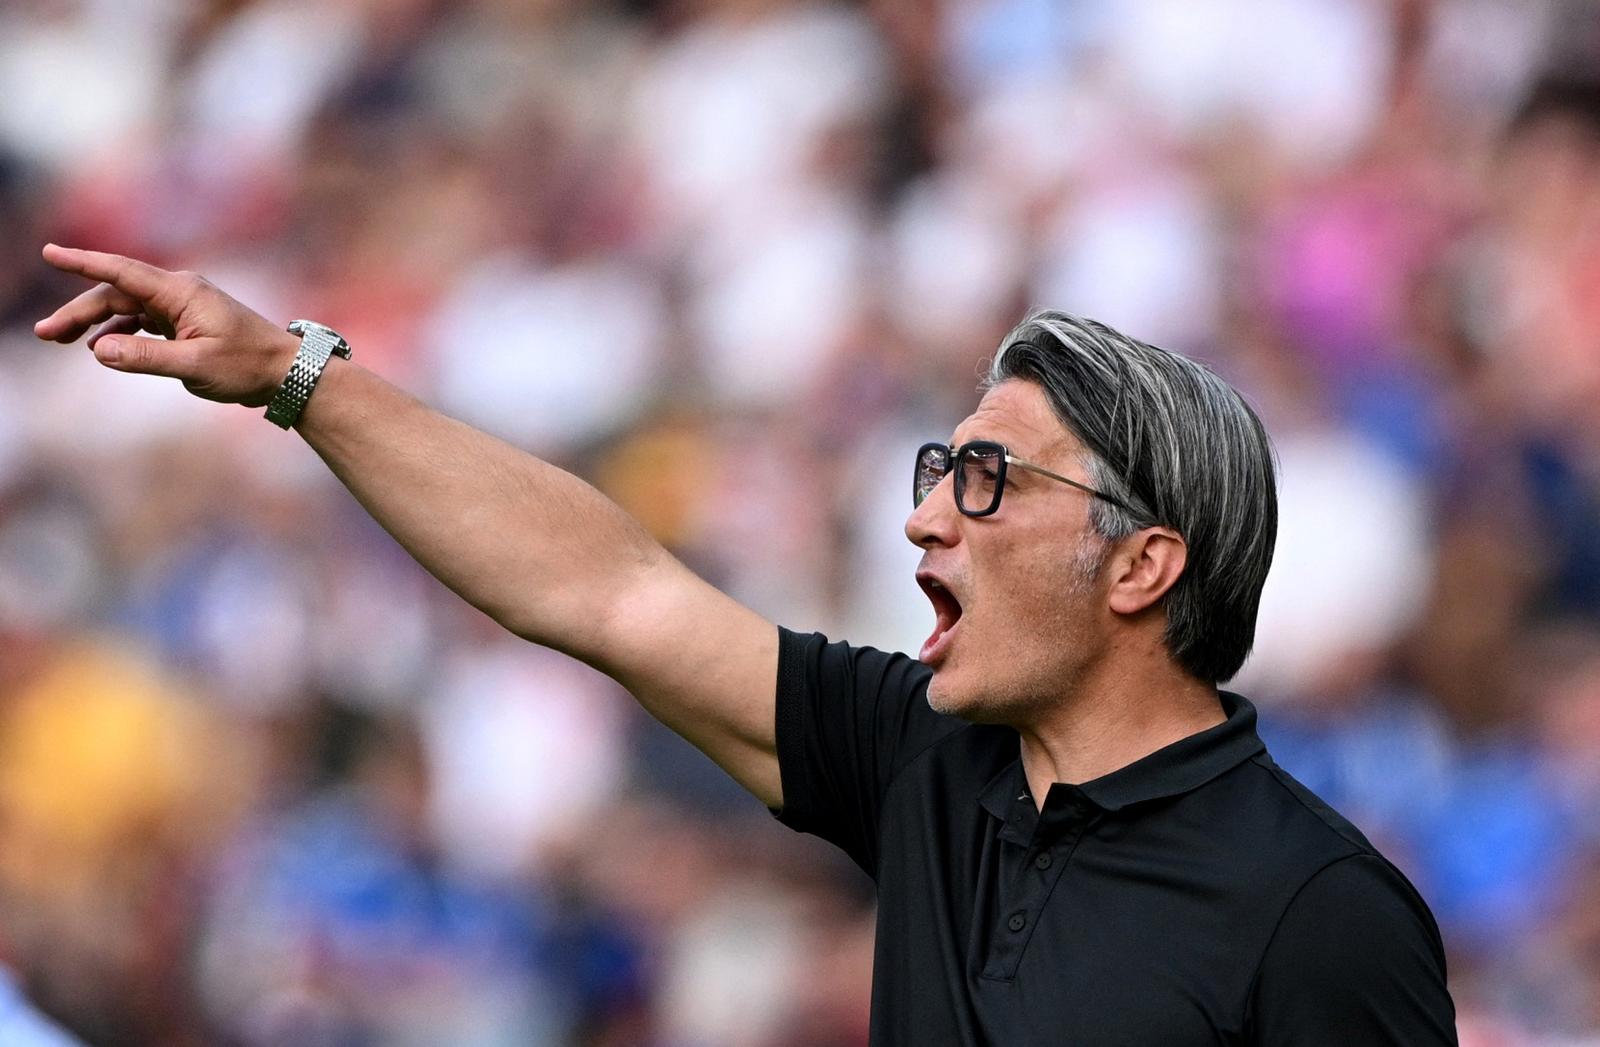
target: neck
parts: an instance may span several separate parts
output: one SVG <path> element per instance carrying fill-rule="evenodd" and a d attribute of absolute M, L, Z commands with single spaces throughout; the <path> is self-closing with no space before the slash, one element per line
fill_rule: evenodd
<path fill-rule="evenodd" d="M 1145 672 L 1112 671 L 1081 681 L 1064 700 L 1052 704 L 1042 715 L 1018 727 L 1024 773 L 1036 804 L 1042 808 L 1051 783 L 1081 784 L 1117 770 L 1183 738 L 1223 723 L 1225 718 L 1215 687 L 1192 678 L 1165 660 Z"/>

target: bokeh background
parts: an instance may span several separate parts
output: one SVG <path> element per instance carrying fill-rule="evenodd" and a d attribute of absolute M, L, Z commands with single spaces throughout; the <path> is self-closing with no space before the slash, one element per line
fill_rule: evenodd
<path fill-rule="evenodd" d="M 1283 527 L 1254 658 L 1241 678 L 1278 760 L 1363 827 L 1419 886 L 1442 924 L 1465 1045 L 1600 1044 L 1600 6 L 1515 0 L 15 0 L 0 8 L 0 951 L 13 986 L 90 1044 L 827 1046 L 865 1043 L 872 934 L 871 885 L 825 845 L 790 833 L 598 674 L 503 634 L 410 563 L 299 442 L 246 411 L 192 400 L 176 383 L 106 372 L 81 348 L 35 343 L 28 326 L 78 289 L 37 261 L 46 239 L 125 252 L 204 273 L 276 321 L 312 316 L 345 332 L 363 363 L 440 407 L 592 479 L 705 576 L 780 623 L 913 651 L 932 622 L 902 532 L 913 447 L 947 434 L 973 404 L 980 363 L 1029 307 L 1063 307 L 1203 358 L 1245 390 L 1275 435 L 1282 462 Z"/>

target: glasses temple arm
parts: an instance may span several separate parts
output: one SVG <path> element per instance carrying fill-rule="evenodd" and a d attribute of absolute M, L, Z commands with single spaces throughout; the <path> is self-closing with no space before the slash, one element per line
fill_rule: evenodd
<path fill-rule="evenodd" d="M 1083 491 L 1117 506 L 1139 519 L 1144 515 L 1119 499 L 1082 483 L 1056 473 L 1037 465 L 1007 454 L 1005 458 L 1009 464 L 1043 475 Z"/>

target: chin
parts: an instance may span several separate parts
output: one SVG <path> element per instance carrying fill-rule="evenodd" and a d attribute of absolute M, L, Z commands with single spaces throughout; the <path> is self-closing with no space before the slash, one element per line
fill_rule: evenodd
<path fill-rule="evenodd" d="M 950 679 L 946 672 L 935 671 L 927 690 L 928 704 L 935 712 L 976 723 L 995 722 L 995 709 L 988 708 L 983 696 L 961 687 L 958 681 Z"/>
<path fill-rule="evenodd" d="M 998 688 L 993 681 L 985 679 L 986 686 L 975 686 L 947 669 L 935 670 L 927 689 L 927 701 L 933 711 L 972 723 L 1018 727 L 1032 721 L 1051 700 L 1043 697 L 1050 691 L 1030 687 L 1019 681 L 1000 681 Z"/>
<path fill-rule="evenodd" d="M 961 716 L 962 703 L 958 695 L 952 694 L 941 674 L 936 670 L 929 682 L 926 697 L 929 705 L 935 712 L 946 715 Z"/>

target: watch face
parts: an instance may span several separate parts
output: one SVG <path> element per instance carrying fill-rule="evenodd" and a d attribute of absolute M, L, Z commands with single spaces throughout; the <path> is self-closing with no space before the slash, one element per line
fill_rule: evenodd
<path fill-rule="evenodd" d="M 299 319 L 290 323 L 287 328 L 288 333 L 299 335 L 303 338 L 314 332 L 328 341 L 330 353 L 349 360 L 352 355 L 348 342 L 335 331 L 327 326 L 311 320 Z"/>

